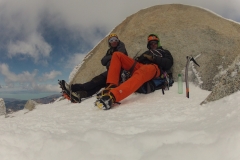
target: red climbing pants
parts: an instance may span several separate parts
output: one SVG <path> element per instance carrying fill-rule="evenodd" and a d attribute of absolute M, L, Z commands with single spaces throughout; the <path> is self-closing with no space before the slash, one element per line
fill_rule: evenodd
<path fill-rule="evenodd" d="M 129 71 L 134 64 L 135 60 L 131 58 L 120 52 L 115 52 L 112 56 L 111 62 L 110 65 L 108 72 L 107 81 L 108 84 L 113 84 L 117 86 L 117 87 L 110 90 L 110 92 L 114 95 L 116 102 L 118 102 L 122 100 L 134 92 L 139 88 L 146 82 L 156 77 L 160 76 L 160 71 L 157 65 L 155 64 L 142 64 L 138 62 L 136 62 L 136 64 L 132 72 L 132 76 L 126 81 L 119 85 L 119 77 L 121 70 L 122 69 L 127 70 Z"/>

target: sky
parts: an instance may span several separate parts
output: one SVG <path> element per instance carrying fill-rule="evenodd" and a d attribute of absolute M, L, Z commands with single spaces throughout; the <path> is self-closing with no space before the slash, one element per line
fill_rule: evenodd
<path fill-rule="evenodd" d="M 202 105 L 199 104 L 207 97 L 210 92 L 203 90 L 196 86 L 190 83 L 190 99 L 186 98 L 185 94 L 178 94 L 176 82 L 173 86 L 163 95 L 160 89 L 150 94 L 133 94 L 121 101 L 120 105 L 116 104 L 112 109 L 105 111 L 93 106 L 96 96 L 85 100 L 80 103 L 70 103 L 68 100 L 56 101 L 50 104 L 37 105 L 33 111 L 23 110 L 10 114 L 7 119 L 3 114 L 0 118 L 0 150 L 1 160 L 77 160 L 154 160 L 162 159 L 167 160 L 240 160 L 240 100 L 240 91 L 222 99 Z"/>
<path fill-rule="evenodd" d="M 61 92 L 57 82 L 58 79 L 69 80 L 69 75 L 76 65 L 80 64 L 85 55 L 105 37 L 113 28 L 121 23 L 124 19 L 142 9 L 156 5 L 177 3 L 202 7 L 212 11 L 227 19 L 240 22 L 240 11 L 237 7 L 240 6 L 240 0 L 220 0 L 214 1 L 204 0 L 200 1 L 194 0 L 150 0 L 146 1 L 132 0 L 124 0 L 120 1 L 108 0 L 95 1 L 91 0 L 88 1 L 80 0 L 0 0 L 0 69 L 0 97 L 5 98 L 14 98 L 28 100 L 28 99 L 39 98 Z"/>

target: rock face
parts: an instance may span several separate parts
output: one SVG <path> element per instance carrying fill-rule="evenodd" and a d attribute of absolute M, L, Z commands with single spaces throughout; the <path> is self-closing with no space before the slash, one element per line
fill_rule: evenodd
<path fill-rule="evenodd" d="M 215 77 L 213 82 L 215 85 L 212 91 L 208 97 L 202 102 L 202 104 L 207 103 L 207 102 L 217 100 L 226 96 L 230 95 L 235 92 L 240 91 L 240 54 L 235 60 L 231 66 L 230 65 L 228 69 L 222 71 L 216 76 Z"/>
<path fill-rule="evenodd" d="M 0 116 L 3 115 L 7 114 L 6 113 L 6 109 L 4 101 L 1 97 L 0 99 Z"/>
<path fill-rule="evenodd" d="M 139 55 L 146 50 L 147 36 L 152 33 L 159 34 L 163 48 L 168 49 L 172 54 L 174 58 L 173 75 L 175 80 L 177 79 L 177 75 L 184 69 L 186 62 L 186 56 L 190 55 L 194 57 L 198 56 L 197 61 L 200 67 L 195 67 L 201 78 L 202 83 L 200 87 L 207 90 L 214 90 L 216 75 L 217 77 L 222 70 L 227 70 L 239 54 L 240 52 L 240 24 L 227 20 L 213 13 L 201 8 L 186 5 L 174 4 L 168 5 L 160 5 L 141 10 L 138 12 L 128 17 L 111 32 L 118 33 L 120 40 L 124 41 L 130 57 L 134 57 L 136 53 L 140 51 Z M 105 54 L 108 47 L 106 36 L 93 50 L 89 52 L 81 66 L 70 83 L 80 83 L 85 82 L 97 75 L 105 71 L 105 67 L 102 66 L 100 60 Z"/>
<path fill-rule="evenodd" d="M 35 107 L 38 103 L 32 100 L 28 100 L 24 107 L 24 109 L 29 109 L 27 110 L 32 111 L 34 108 L 35 110 Z"/>

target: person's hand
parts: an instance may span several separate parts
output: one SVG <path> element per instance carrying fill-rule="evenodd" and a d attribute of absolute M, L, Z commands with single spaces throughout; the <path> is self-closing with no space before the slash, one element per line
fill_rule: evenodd
<path fill-rule="evenodd" d="M 145 54 L 142 56 L 148 59 L 148 60 L 153 61 L 153 56 L 151 55 Z"/>
<path fill-rule="evenodd" d="M 146 58 L 142 55 L 140 56 L 135 58 L 136 61 L 142 63 L 145 59 Z"/>

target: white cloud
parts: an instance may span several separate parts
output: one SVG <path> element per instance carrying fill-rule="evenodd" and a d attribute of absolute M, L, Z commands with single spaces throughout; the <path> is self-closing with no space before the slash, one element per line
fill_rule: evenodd
<path fill-rule="evenodd" d="M 223 17 L 233 19 L 238 19 L 240 14 L 238 7 L 240 4 L 240 0 L 218 0 L 217 3 L 214 1 L 204 0 L 200 1 L 194 0 L 154 0 L 142 1 L 139 4 L 139 0 L 124 0 L 120 1 L 104 0 L 99 1 L 71 0 L 20 0 L 3 0 L 0 4 L 1 11 L 0 16 L 4 21 L 1 21 L 9 31 L 24 37 L 39 37 L 37 38 L 42 43 L 39 48 L 45 48 L 39 53 L 44 55 L 45 57 L 50 48 L 46 49 L 46 42 L 42 39 L 38 29 L 40 23 L 43 15 L 47 16 L 51 16 L 49 23 L 50 23 L 56 26 L 63 25 L 70 30 L 78 31 L 85 40 L 93 45 L 95 45 L 102 37 L 96 34 L 97 29 L 99 29 L 105 33 L 109 33 L 112 29 L 123 21 L 127 17 L 144 8 L 147 8 L 156 5 L 176 3 L 198 6 L 205 8 L 223 16 Z M 30 51 L 36 51 L 36 47 L 31 47 L 36 43 L 31 43 L 31 41 L 23 41 L 26 43 L 30 43 L 24 51 L 24 52 L 34 57 Z M 15 49 L 11 55 L 15 55 L 16 50 Z"/>
<path fill-rule="evenodd" d="M 51 80 L 55 78 L 57 76 L 63 74 L 59 71 L 56 71 L 54 70 L 49 73 L 44 73 L 43 75 L 43 79 L 47 80 Z"/>
<path fill-rule="evenodd" d="M 30 34 L 26 41 L 22 41 L 10 42 L 8 46 L 8 56 L 11 57 L 12 57 L 19 54 L 23 55 L 27 55 L 33 58 L 36 63 L 39 61 L 39 58 L 44 57 L 49 57 L 50 53 L 52 49 L 50 45 L 46 43 L 41 35 L 37 34 Z"/>
<path fill-rule="evenodd" d="M 9 69 L 8 65 L 6 64 L 0 64 L 0 72 L 5 78 L 6 83 L 19 82 L 19 83 L 30 82 L 34 81 L 37 74 L 37 70 L 35 70 L 31 73 L 27 71 L 22 72 L 24 73 L 18 74 L 12 73 Z"/>
<path fill-rule="evenodd" d="M 37 75 L 37 70 L 35 70 L 31 73 L 27 71 L 22 72 L 21 74 L 17 74 L 13 73 L 9 70 L 9 66 L 6 64 L 0 64 L 0 73 L 5 77 L 5 81 L 6 85 L 2 86 L 3 88 L 1 91 L 3 91 L 3 89 L 5 89 L 4 91 L 13 92 L 16 91 L 26 90 L 40 92 L 59 92 L 60 90 L 58 85 L 57 84 L 51 85 L 53 84 L 42 84 L 38 83 L 40 79 L 48 80 L 54 79 L 57 75 L 61 75 L 61 72 L 57 71 L 54 71 L 54 70 L 49 73 L 45 73 L 43 74 L 43 78 L 41 77 L 39 78 Z"/>
<path fill-rule="evenodd" d="M 27 94 L 25 93 L 32 94 L 49 93 L 60 93 L 61 91 L 61 90 L 57 84 L 43 84 L 31 83 L 27 83 L 23 84 L 20 86 L 13 85 L 13 83 L 10 83 L 6 85 L 2 85 L 0 89 L 0 95 L 4 94 L 10 94 L 14 95 L 15 94 L 20 94 L 22 93 Z M 16 99 L 18 97 L 17 95 Z"/>
<path fill-rule="evenodd" d="M 130 0 L 132 1 L 126 0 L 118 1 L 106 0 L 96 1 L 72 0 L 64 1 L 66 0 L 51 0 L 47 2 L 51 5 L 52 12 L 56 12 L 61 14 L 61 17 L 65 19 L 66 23 L 70 26 L 81 27 L 80 29 L 85 31 L 92 30 L 92 27 L 99 26 L 106 27 L 108 31 L 115 27 L 115 26 L 119 24 L 127 17 L 144 8 L 147 8 L 156 5 L 176 3 L 185 4 L 203 7 L 218 13 L 219 14 L 223 14 L 227 11 L 232 8 L 234 12 L 240 13 L 237 9 L 238 4 L 240 4 L 239 0 L 232 0 L 228 1 L 224 0 L 218 0 L 217 3 L 214 1 L 204 0 L 200 1 L 194 0 L 154 0 L 142 1 L 139 4 L 139 0 Z"/>
<path fill-rule="evenodd" d="M 39 92 L 60 92 L 61 90 L 59 87 L 59 85 L 45 84 L 38 84 L 34 83 L 34 85 L 33 83 L 31 87 L 32 89 L 30 90 L 34 91 Z"/>
<path fill-rule="evenodd" d="M 81 53 L 77 53 L 73 55 L 69 57 L 69 58 L 66 63 L 66 67 L 69 68 L 73 68 L 78 65 L 82 63 L 83 60 L 86 55 L 86 54 Z"/>

